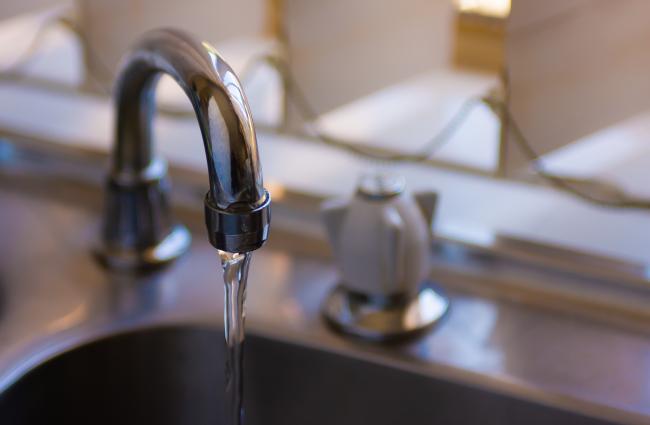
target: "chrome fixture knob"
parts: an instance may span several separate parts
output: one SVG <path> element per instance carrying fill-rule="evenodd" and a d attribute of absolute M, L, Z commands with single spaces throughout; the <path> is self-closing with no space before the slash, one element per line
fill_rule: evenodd
<path fill-rule="evenodd" d="M 151 123 L 155 109 L 154 99 L 156 83 L 160 75 L 168 74 L 180 85 L 192 103 L 201 132 L 207 161 L 209 188 L 204 203 L 209 240 L 216 249 L 232 252 L 247 252 L 258 248 L 267 240 L 270 220 L 270 196 L 264 188 L 255 132 L 249 106 L 238 78 L 230 67 L 208 43 L 197 41 L 183 32 L 167 29 L 148 32 L 125 57 L 115 89 L 117 115 L 116 138 L 112 155 L 112 166 L 108 180 L 103 226 L 102 243 L 96 254 L 109 267 L 132 269 L 162 265 L 175 259 L 189 248 L 190 233 L 172 218 L 168 198 L 169 187 L 165 162 L 155 155 L 151 132 Z"/>
<path fill-rule="evenodd" d="M 436 193 L 424 193 L 413 196 L 406 190 L 404 180 L 398 177 L 381 175 L 370 175 L 362 178 L 355 194 L 351 199 L 327 201 L 321 209 L 331 246 L 341 274 L 340 284 L 331 292 L 324 305 L 324 317 L 336 330 L 362 338 L 381 341 L 401 338 L 414 335 L 427 329 L 438 321 L 448 309 L 449 301 L 436 287 L 429 282 L 432 224 L 437 198 Z"/>

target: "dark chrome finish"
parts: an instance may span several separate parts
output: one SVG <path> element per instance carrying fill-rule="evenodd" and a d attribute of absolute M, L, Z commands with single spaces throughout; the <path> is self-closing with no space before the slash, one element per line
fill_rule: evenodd
<path fill-rule="evenodd" d="M 101 259 L 110 266 L 130 268 L 167 263 L 182 254 L 189 246 L 189 233 L 174 222 L 169 210 L 167 173 L 164 162 L 155 157 L 151 133 L 151 125 L 155 108 L 154 98 L 156 83 L 160 74 L 168 74 L 181 86 L 193 105 L 203 138 L 207 163 L 210 188 L 206 197 L 206 221 L 210 240 L 217 249 L 233 252 L 245 252 L 259 248 L 268 236 L 270 197 L 264 189 L 255 132 L 247 101 L 236 74 L 209 44 L 197 42 L 187 34 L 173 30 L 159 30 L 147 33 L 125 58 L 116 87 L 117 130 L 108 185 L 103 233 L 103 245 L 99 252 Z"/>
<path fill-rule="evenodd" d="M 323 314 L 329 325 L 339 332 L 365 340 L 380 342 L 390 342 L 408 339 L 423 334 L 442 319 L 448 311 L 450 302 L 448 298 L 438 289 L 430 285 L 424 285 L 415 296 L 401 294 L 389 297 L 374 297 L 349 291 L 344 285 L 338 285 L 328 296 L 323 305 Z"/>
<path fill-rule="evenodd" d="M 205 196 L 205 219 L 211 245 L 221 250 L 231 252 L 245 252 L 257 249 L 268 237 L 270 217 L 270 196 L 267 192 L 264 202 L 256 208 L 251 210 L 240 212 L 235 211 L 229 212 L 221 210 L 212 204 L 209 193 Z"/>

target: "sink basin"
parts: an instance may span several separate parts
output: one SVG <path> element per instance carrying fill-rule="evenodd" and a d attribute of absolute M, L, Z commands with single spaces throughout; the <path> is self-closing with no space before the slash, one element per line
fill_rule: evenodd
<path fill-rule="evenodd" d="M 95 341 L 65 353 L 35 368 L 0 395 L 0 423 L 9 425 L 38 424 L 94 425 L 169 424 L 213 425 L 221 423 L 223 407 L 223 360 L 222 331 L 209 326 L 181 325 L 135 331 Z M 387 425 L 450 424 L 605 424 L 605 422 L 523 400 L 341 355 L 252 335 L 247 339 L 245 387 L 246 425 L 312 425 L 383 424 Z"/>

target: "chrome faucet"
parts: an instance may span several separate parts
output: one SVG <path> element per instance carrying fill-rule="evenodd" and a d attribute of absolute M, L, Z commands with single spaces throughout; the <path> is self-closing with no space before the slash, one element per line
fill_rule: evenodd
<path fill-rule="evenodd" d="M 170 213 L 166 162 L 154 154 L 151 132 L 151 123 L 155 109 L 154 97 L 157 80 L 161 74 L 168 74 L 180 85 L 192 103 L 201 132 L 206 156 L 210 188 L 205 197 L 205 219 L 210 242 L 217 249 L 230 252 L 247 252 L 259 248 L 267 240 L 270 220 L 270 196 L 264 188 L 254 127 L 249 107 L 238 77 L 210 44 L 198 42 L 183 32 L 165 29 L 148 32 L 125 58 L 116 85 L 117 125 L 110 174 L 108 180 L 103 226 L 103 240 L 97 252 L 100 259 L 109 267 L 130 269 L 161 265 L 170 262 L 187 250 L 191 238 L 185 227 L 175 222 Z"/>

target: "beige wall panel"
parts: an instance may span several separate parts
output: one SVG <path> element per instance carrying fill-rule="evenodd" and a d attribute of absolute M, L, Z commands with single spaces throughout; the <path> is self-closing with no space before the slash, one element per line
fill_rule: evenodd
<path fill-rule="evenodd" d="M 506 38 L 506 64 L 510 85 L 510 107 L 517 121 L 539 154 L 544 154 L 603 128 L 650 108 L 650 51 L 647 44 L 650 39 L 650 0 L 544 0 L 514 0 Z M 509 174 L 520 168 L 525 161 L 514 143 L 508 143 L 506 151 Z"/>

